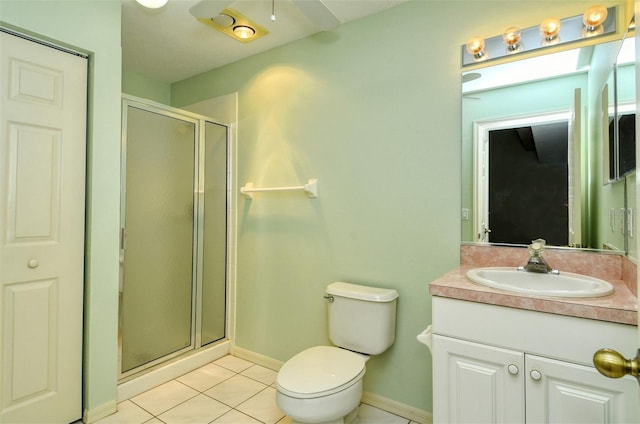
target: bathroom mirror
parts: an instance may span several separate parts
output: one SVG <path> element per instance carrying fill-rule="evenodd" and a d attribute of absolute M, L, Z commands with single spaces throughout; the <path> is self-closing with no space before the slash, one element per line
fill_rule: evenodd
<path fill-rule="evenodd" d="M 617 81 L 616 87 L 617 95 L 618 136 L 619 174 L 624 178 L 625 198 L 624 222 L 625 226 L 625 250 L 630 257 L 637 259 L 638 255 L 635 239 L 637 235 L 637 211 L 634 207 L 637 203 L 636 188 L 637 169 L 636 158 L 636 148 L 637 144 L 635 123 L 636 107 L 636 58 L 635 31 L 630 31 L 624 41 L 617 57 L 616 71 Z"/>
<path fill-rule="evenodd" d="M 539 237 L 547 239 L 549 245 L 626 252 L 628 228 L 626 201 L 628 178 L 635 178 L 634 170 L 614 180 L 604 178 L 603 135 L 610 130 L 603 116 L 603 91 L 613 72 L 622 41 L 618 40 L 464 72 L 462 80 L 462 241 L 521 245 Z M 635 65 L 626 63 L 625 75 Z M 505 148 L 488 148 L 499 143 Z M 627 100 L 628 104 L 635 103 L 635 98 Z M 616 77 L 622 77 L 619 67 Z"/>

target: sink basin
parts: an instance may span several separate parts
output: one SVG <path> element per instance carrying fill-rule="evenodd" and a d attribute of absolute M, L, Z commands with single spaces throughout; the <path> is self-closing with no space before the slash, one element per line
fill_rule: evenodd
<path fill-rule="evenodd" d="M 573 298 L 606 296 L 614 292 L 613 285 L 603 280 L 574 273 L 564 272 L 557 274 L 550 274 L 522 271 L 512 267 L 488 267 L 473 269 L 467 272 L 467 277 L 472 281 L 485 286 L 508 291 L 536 295 L 559 297 L 573 297 Z"/>

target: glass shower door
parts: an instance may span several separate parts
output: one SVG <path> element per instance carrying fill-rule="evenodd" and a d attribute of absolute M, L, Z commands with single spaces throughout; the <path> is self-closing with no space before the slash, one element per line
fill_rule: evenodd
<path fill-rule="evenodd" d="M 205 345 L 221 339 L 225 337 L 226 294 L 227 230 L 227 148 L 227 127 L 206 121 L 205 125 L 204 152 L 201 156 L 204 161 L 204 175 L 203 245 L 201 249 L 203 254 L 202 277 L 201 345 Z"/>
<path fill-rule="evenodd" d="M 124 223 L 121 307 L 121 373 L 124 377 L 130 371 L 193 348 L 194 290 L 193 278 L 194 256 L 194 197 L 196 178 L 197 121 L 191 121 L 129 106 L 126 113 L 127 129 L 123 166 L 125 171 Z"/>

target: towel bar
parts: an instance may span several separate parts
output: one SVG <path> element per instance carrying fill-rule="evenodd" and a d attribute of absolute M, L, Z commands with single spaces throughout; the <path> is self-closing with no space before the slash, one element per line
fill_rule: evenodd
<path fill-rule="evenodd" d="M 249 182 L 244 185 L 240 190 L 241 194 L 245 195 L 247 198 L 251 199 L 253 198 L 252 193 L 262 192 L 283 191 L 304 191 L 309 198 L 314 198 L 318 197 L 318 179 L 309 179 L 307 183 L 303 185 L 299 186 L 280 187 L 260 188 L 254 188 L 253 183 Z"/>

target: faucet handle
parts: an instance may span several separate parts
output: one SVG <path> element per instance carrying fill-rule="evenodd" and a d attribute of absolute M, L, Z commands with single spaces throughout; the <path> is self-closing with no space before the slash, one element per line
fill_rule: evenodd
<path fill-rule="evenodd" d="M 544 250 L 546 244 L 546 240 L 539 238 L 537 239 L 532 241 L 531 245 L 529 245 L 529 250 L 531 254 L 541 254 Z"/>
<path fill-rule="evenodd" d="M 539 238 L 535 240 L 532 240 L 532 244 L 540 244 L 544 247 L 546 244 L 546 240 L 541 238 Z"/>

